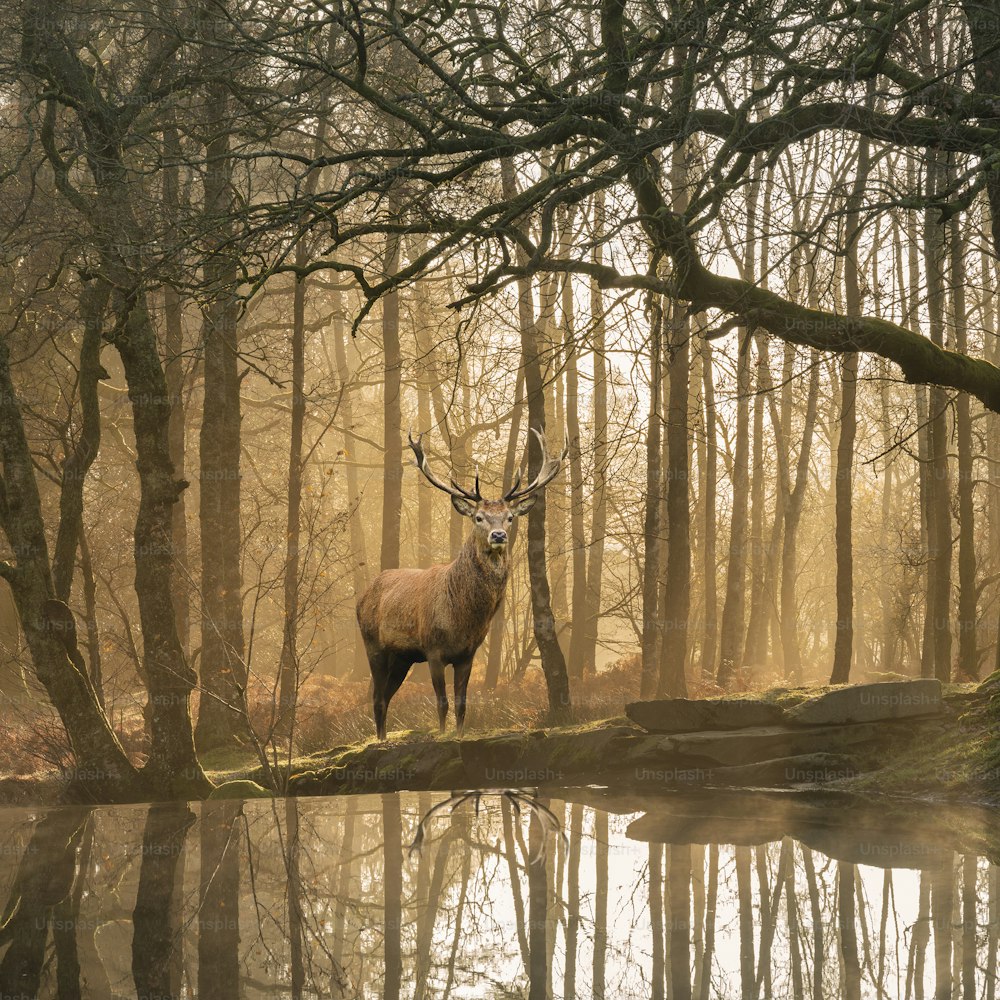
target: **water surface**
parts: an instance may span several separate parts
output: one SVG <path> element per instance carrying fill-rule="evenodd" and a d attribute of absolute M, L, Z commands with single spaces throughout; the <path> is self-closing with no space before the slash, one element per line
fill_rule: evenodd
<path fill-rule="evenodd" d="M 820 802 L 803 809 L 773 797 L 606 799 L 584 790 L 540 799 L 550 814 L 495 794 L 432 812 L 448 796 L 439 793 L 116 807 L 3 810 L 0 821 L 0 997 L 252 998 L 257 997 L 587 997 L 644 998 L 995 997 L 1000 883 L 997 866 L 948 837 L 922 833 L 911 824 L 846 819 L 833 804 Z"/>

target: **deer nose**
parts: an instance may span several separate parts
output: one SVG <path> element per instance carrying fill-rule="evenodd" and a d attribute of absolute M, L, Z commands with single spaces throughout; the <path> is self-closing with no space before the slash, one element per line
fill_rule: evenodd
<path fill-rule="evenodd" d="M 507 540 L 507 531 L 500 529 L 502 530 L 492 530 L 490 534 L 490 544 L 504 544 Z"/>

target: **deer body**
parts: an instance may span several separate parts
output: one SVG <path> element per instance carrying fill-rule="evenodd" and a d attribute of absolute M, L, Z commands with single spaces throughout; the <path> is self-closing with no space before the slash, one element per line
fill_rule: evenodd
<path fill-rule="evenodd" d="M 410 440 L 419 468 L 432 484 L 450 494 L 456 511 L 473 520 L 474 528 L 455 561 L 422 569 L 394 569 L 383 571 L 357 600 L 357 616 L 372 674 L 373 711 L 378 739 L 385 739 L 387 706 L 414 663 L 428 662 L 437 702 L 439 726 L 444 731 L 448 708 L 444 670 L 447 665 L 455 666 L 455 720 L 460 734 L 464 725 L 467 687 L 475 653 L 484 639 L 504 592 L 509 572 L 508 530 L 515 516 L 527 513 L 537 498 L 532 495 L 555 475 L 562 460 L 546 461 L 543 444 L 543 470 L 525 490 L 518 490 L 519 481 L 499 500 L 484 500 L 479 493 L 477 477 L 475 493 L 453 484 L 449 487 L 432 475 L 419 442 Z"/>

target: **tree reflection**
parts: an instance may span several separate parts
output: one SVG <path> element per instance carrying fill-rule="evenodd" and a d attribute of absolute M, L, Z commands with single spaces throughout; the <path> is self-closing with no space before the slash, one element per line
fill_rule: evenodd
<path fill-rule="evenodd" d="M 182 897 L 184 860 L 187 834 L 197 817 L 184 802 L 150 805 L 142 838 L 140 871 L 135 905 L 132 915 L 133 932 L 132 969 L 137 996 L 141 998 L 180 998 L 182 989 L 183 958 L 182 941 Z"/>
<path fill-rule="evenodd" d="M 545 831 L 537 812 L 532 811 L 529 823 L 529 849 L 528 872 L 529 898 L 529 1000 L 545 1000 L 547 993 L 548 962 L 547 945 L 548 906 L 547 867 L 548 855 L 545 842 Z"/>
<path fill-rule="evenodd" d="M 200 825 L 200 870 L 197 923 L 198 933 L 198 992 L 200 996 L 220 1000 L 236 1000 L 240 995 L 240 898 L 247 888 L 241 885 L 240 834 L 238 823 L 242 810 L 241 803 L 232 801 L 207 801 L 202 805 Z"/>
<path fill-rule="evenodd" d="M 81 807 L 50 812 L 36 824 L 20 858 L 0 924 L 0 947 L 6 947 L 0 966 L 0 995 L 7 997 L 35 997 L 40 988 L 50 929 L 58 931 L 61 944 L 57 973 L 69 996 L 79 995 L 79 965 L 75 943 L 80 896 L 72 891 L 79 875 L 78 854 L 92 810 Z"/>
<path fill-rule="evenodd" d="M 0 920 L 0 992 L 7 996 L 44 997 L 377 997 L 411 1000 L 470 995 L 721 1000 L 732 996 L 785 998 L 996 997 L 999 881 L 996 867 L 974 853 L 923 840 L 910 831 L 867 833 L 846 823 L 800 840 L 793 833 L 767 839 L 784 824 L 778 814 L 732 828 L 724 817 L 681 817 L 671 804 L 656 821 L 596 808 L 586 801 L 508 798 L 469 799 L 425 795 L 206 803 L 194 811 L 180 803 L 106 810 L 56 809 L 39 818 L 25 816 L 0 842 L 0 882 L 7 901 Z"/>

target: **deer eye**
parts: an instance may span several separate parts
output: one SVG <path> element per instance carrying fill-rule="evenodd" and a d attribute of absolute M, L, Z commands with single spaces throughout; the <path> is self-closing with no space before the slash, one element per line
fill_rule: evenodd
<path fill-rule="evenodd" d="M 482 515 L 478 513 L 475 517 L 475 521 L 478 523 L 483 523 L 484 519 Z"/>
<path fill-rule="evenodd" d="M 508 514 L 507 519 L 507 523 L 512 523 L 514 519 L 512 514 Z"/>

